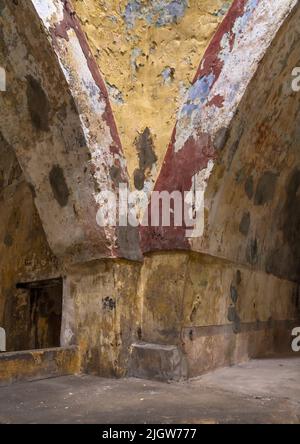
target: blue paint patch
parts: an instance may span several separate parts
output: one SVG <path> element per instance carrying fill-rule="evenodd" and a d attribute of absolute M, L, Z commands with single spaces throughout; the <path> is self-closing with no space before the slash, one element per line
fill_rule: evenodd
<path fill-rule="evenodd" d="M 106 84 L 109 95 L 110 98 L 113 103 L 120 105 L 124 104 L 124 99 L 122 93 L 116 86 L 111 84 L 108 82 L 106 82 Z"/>
<path fill-rule="evenodd" d="M 211 73 L 197 80 L 190 88 L 187 94 L 187 97 L 184 104 L 181 109 L 179 115 L 179 119 L 191 116 L 196 110 L 198 113 L 207 102 L 212 86 L 215 80 L 215 75 Z M 235 23 L 234 31 L 236 35 L 241 34 L 243 30 L 251 19 L 252 16 L 255 9 L 259 4 L 259 0 L 248 0 L 243 15 L 238 18 Z M 220 59 L 225 59 L 229 56 L 227 47 L 224 51 L 220 51 L 219 56 Z M 230 93 L 234 95 L 234 89 Z M 237 88 L 237 86 L 233 86 L 233 88 Z"/>
<path fill-rule="evenodd" d="M 243 34 L 243 30 L 245 29 L 252 17 L 255 9 L 258 5 L 260 0 L 248 0 L 247 4 L 246 4 L 244 12 L 242 16 L 238 17 L 235 23 L 234 28 L 234 33 L 236 37 L 238 37 Z M 221 50 L 219 54 L 219 58 L 225 62 L 225 61 L 229 56 L 228 48 L 226 47 Z"/>
<path fill-rule="evenodd" d="M 132 52 L 131 53 L 131 71 L 135 73 L 138 69 L 137 63 L 136 60 L 142 53 L 142 52 L 140 48 L 133 48 Z"/>
<path fill-rule="evenodd" d="M 146 21 L 150 25 L 154 25 L 158 27 L 165 26 L 172 23 L 176 23 L 184 16 L 186 8 L 188 7 L 188 0 L 149 0 L 146 5 L 143 0 L 130 0 L 127 4 L 123 16 L 128 28 L 132 28 L 135 26 L 136 20 L 141 19 Z"/>
<path fill-rule="evenodd" d="M 251 17 L 252 17 L 253 13 L 259 2 L 259 0 L 249 0 L 249 1 L 245 9 L 245 11 L 243 15 L 240 19 L 240 24 L 239 22 L 240 28 L 240 29 L 244 29 L 248 22 Z"/>
<path fill-rule="evenodd" d="M 210 90 L 215 78 L 214 74 L 210 74 L 199 79 L 193 84 L 189 90 L 187 98 L 185 103 L 182 108 L 180 113 L 180 117 L 190 116 L 193 112 L 202 106 L 207 101 L 210 91 Z"/>
<path fill-rule="evenodd" d="M 162 71 L 161 76 L 162 76 L 165 83 L 168 83 L 174 80 L 174 77 L 175 69 L 170 67 L 167 67 Z"/>
<path fill-rule="evenodd" d="M 225 2 L 222 6 L 221 8 L 211 14 L 214 16 L 219 17 L 223 17 L 228 11 L 231 5 L 231 2 Z"/>
<path fill-rule="evenodd" d="M 108 18 L 111 22 L 116 23 L 117 23 L 118 20 L 117 17 L 112 15 L 113 16 L 108 16 Z"/>

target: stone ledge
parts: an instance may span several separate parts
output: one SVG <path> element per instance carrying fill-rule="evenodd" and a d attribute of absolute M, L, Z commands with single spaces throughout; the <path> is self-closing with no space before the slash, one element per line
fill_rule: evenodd
<path fill-rule="evenodd" d="M 80 362 L 78 350 L 77 346 L 72 346 L 68 347 L 53 348 L 37 350 L 19 351 L 16 352 L 0 353 L 0 387 L 8 385 L 14 382 L 38 380 L 53 377 L 76 374 L 80 372 Z"/>
<path fill-rule="evenodd" d="M 132 344 L 130 365 L 129 368 L 129 375 L 134 377 L 146 379 L 152 379 L 164 381 L 187 379 L 187 367 L 185 359 L 182 353 L 176 345 L 165 345 L 141 342 Z"/>

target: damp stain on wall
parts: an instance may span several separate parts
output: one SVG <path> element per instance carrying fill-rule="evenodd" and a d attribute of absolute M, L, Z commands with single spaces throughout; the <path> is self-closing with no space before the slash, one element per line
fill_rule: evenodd
<path fill-rule="evenodd" d="M 49 131 L 49 102 L 45 92 L 40 84 L 35 78 L 31 76 L 27 76 L 27 97 L 28 107 L 31 119 L 33 125 L 37 130 L 44 131 Z"/>
<path fill-rule="evenodd" d="M 134 185 L 137 190 L 142 190 L 144 187 L 144 185 L 147 175 L 151 175 L 152 167 L 157 163 L 157 157 L 154 150 L 154 143 L 151 134 L 150 130 L 148 127 L 136 138 L 135 143 L 136 147 L 139 161 L 139 166 L 134 172 Z"/>

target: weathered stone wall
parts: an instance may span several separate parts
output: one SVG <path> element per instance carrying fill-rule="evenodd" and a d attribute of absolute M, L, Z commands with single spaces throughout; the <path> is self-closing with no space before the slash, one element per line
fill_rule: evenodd
<path fill-rule="evenodd" d="M 84 261 L 104 257 L 124 257 L 132 259 L 141 259 L 137 230 L 128 230 L 125 226 L 119 229 L 104 224 L 107 216 L 101 205 L 101 192 L 105 190 L 113 192 L 117 195 L 119 182 L 128 183 L 126 165 L 105 85 L 95 61 L 91 56 L 87 42 L 78 20 L 69 3 L 61 0 L 50 0 L 46 2 L 21 0 L 17 3 L 0 0 L 0 15 L 1 35 L 0 62 L 7 74 L 7 90 L 0 94 L 0 130 L 15 152 L 28 182 L 34 190 L 34 199 L 50 246 L 55 255 L 71 262 Z M 104 223 L 97 222 L 101 217 Z M 23 26 L 28 22 L 30 26 Z"/>
<path fill-rule="evenodd" d="M 142 309 L 142 340 L 146 342 L 173 345 L 177 345 L 182 351 L 188 366 L 188 376 L 192 377 L 219 366 L 231 364 L 254 357 L 271 354 L 275 352 L 288 352 L 290 348 L 292 328 L 299 322 L 300 304 L 297 284 L 254 269 L 249 266 L 240 265 L 210 256 L 195 253 L 171 252 L 169 253 L 157 253 L 147 256 L 141 272 L 140 284 L 138 289 L 140 298 L 143 302 Z"/>
<path fill-rule="evenodd" d="M 195 162 L 211 162 L 205 194 L 205 221 L 203 237 L 180 240 L 180 236 L 168 229 L 153 230 L 153 247 L 190 249 L 204 253 L 199 256 L 172 253 L 150 257 L 144 271 L 144 324 L 143 333 L 149 342 L 178 343 L 186 353 L 191 376 L 222 364 L 228 364 L 262 354 L 290 348 L 292 326 L 298 324 L 300 309 L 298 288 L 299 278 L 299 246 L 298 236 L 299 214 L 299 100 L 291 85 L 293 68 L 299 65 L 299 35 L 298 27 L 300 10 L 297 6 L 286 21 L 262 60 L 241 101 L 229 128 L 220 130 L 218 143 L 210 147 L 209 137 L 199 140 L 193 165 L 188 154 L 184 155 L 174 148 L 178 163 L 169 154 L 158 182 L 160 189 L 181 189 L 192 175 Z M 201 124 L 213 127 L 223 123 L 208 119 L 204 108 Z M 158 285 L 155 273 L 163 273 L 164 268 L 171 277 Z M 185 124 L 190 130 L 191 121 L 186 118 Z M 230 100 L 230 95 L 224 95 L 224 101 Z"/>
<path fill-rule="evenodd" d="M 117 260 L 117 261 L 108 260 L 106 261 L 98 261 L 76 266 L 68 270 L 68 274 L 65 282 L 64 297 L 62 335 L 62 345 L 78 345 L 82 359 L 82 370 L 99 374 L 105 376 L 125 376 L 127 369 L 131 344 L 141 336 L 141 302 L 137 290 L 137 285 L 139 277 L 140 264 L 131 262 Z"/>
<path fill-rule="evenodd" d="M 300 35 L 299 28 L 300 10 L 298 7 L 281 29 L 272 45 L 265 56 L 240 105 L 229 130 L 227 143 L 217 157 L 216 168 L 208 183 L 206 196 L 208 220 L 204 239 L 195 241 L 195 248 L 201 244 L 204 249 L 213 255 L 225 257 L 235 262 L 244 264 L 273 275 L 298 282 L 300 278 L 300 258 L 299 241 L 300 201 L 298 196 L 300 183 L 300 159 L 299 154 L 300 134 L 299 130 L 300 120 L 299 94 L 292 89 L 292 71 L 299 63 L 300 57 L 299 53 Z"/>
<path fill-rule="evenodd" d="M 142 342 L 177 346 L 187 364 L 187 376 L 192 377 L 219 366 L 228 365 L 254 357 L 290 351 L 291 330 L 299 321 L 299 301 L 298 284 L 254 269 L 250 266 L 236 264 L 229 261 L 202 254 L 182 252 L 162 252 L 147 255 L 143 264 L 121 261 L 98 261 L 70 269 L 65 283 L 64 300 L 64 318 L 62 330 L 62 345 L 78 344 L 82 358 L 82 370 L 105 375 L 125 376 L 130 363 L 131 345 L 136 342 Z"/>
<path fill-rule="evenodd" d="M 198 191 L 200 200 L 203 195 L 205 214 L 205 219 L 199 214 L 193 230 L 187 237 L 185 223 L 178 227 L 142 227 L 142 247 L 144 251 L 149 251 L 175 248 L 216 254 L 216 250 L 210 252 L 210 246 L 216 242 L 216 238 L 225 228 L 216 216 L 216 212 L 223 207 L 223 202 L 213 198 L 213 190 L 208 190 L 207 182 L 218 183 L 223 191 L 222 176 L 226 180 L 225 172 L 217 166 L 226 163 L 225 156 L 230 160 L 239 144 L 239 133 L 237 132 L 235 140 L 231 140 L 232 128 L 237 121 L 242 98 L 251 91 L 256 91 L 260 89 L 252 89 L 252 82 L 261 67 L 264 66 L 266 53 L 277 44 L 276 36 L 283 24 L 292 19 L 293 24 L 288 31 L 290 41 L 297 40 L 296 22 L 293 18 L 299 16 L 299 3 L 295 0 L 284 0 L 276 1 L 276 6 L 268 0 L 241 0 L 234 2 L 206 51 L 193 84 L 189 90 L 181 107 L 169 147 L 160 173 L 155 186 L 155 191 Z M 274 78 L 281 62 L 277 60 L 273 65 L 263 87 L 268 89 Z M 235 249 L 235 244 L 226 241 L 226 237 L 220 236 L 224 241 L 223 251 L 231 245 Z M 211 225 L 216 226 L 216 233 L 211 232 Z M 248 113 L 242 125 L 248 126 L 247 118 Z M 262 110 L 264 104 L 259 102 Z"/>
<path fill-rule="evenodd" d="M 289 347 L 290 331 L 299 314 L 299 207 L 300 166 L 297 152 L 299 143 L 299 103 L 290 87 L 290 74 L 298 59 L 297 51 L 299 10 L 288 20 L 276 38 L 251 82 L 257 66 L 247 57 L 247 66 L 252 68 L 250 79 L 240 66 L 244 97 L 236 96 L 228 108 L 221 106 L 231 95 L 209 101 L 206 80 L 212 63 L 214 77 L 220 76 L 219 62 L 225 66 L 220 88 L 230 83 L 227 77 L 234 55 L 233 41 L 222 40 L 222 34 L 243 40 L 244 25 L 254 32 L 260 12 L 265 28 L 260 37 L 264 44 L 276 34 L 276 23 L 271 23 L 267 0 L 259 2 L 259 14 L 255 2 L 238 1 L 219 36 L 225 46 L 215 59 L 215 44 L 198 72 L 199 78 L 186 97 L 192 116 L 182 113 L 178 124 L 180 140 L 187 136 L 187 151 L 171 142 L 158 184 L 171 191 L 189 182 L 204 164 L 213 159 L 214 163 L 205 193 L 206 205 L 206 224 L 202 239 L 175 243 L 166 236 L 157 236 L 155 246 L 148 242 L 144 251 L 156 249 L 161 252 L 145 254 L 144 262 L 129 262 L 121 259 L 89 260 L 105 256 L 124 257 L 134 243 L 132 258 L 139 258 L 136 238 L 114 230 L 102 231 L 95 226 L 96 196 L 107 179 L 110 188 L 117 186 L 125 171 L 118 135 L 105 91 L 72 11 L 56 0 L 54 4 L 61 16 L 56 24 L 43 17 L 51 38 L 42 40 L 47 59 L 35 44 L 39 41 L 39 22 L 34 22 L 34 37 L 27 28 L 18 40 L 25 9 L 9 10 L 10 21 L 6 30 L 6 41 L 11 51 L 9 56 L 5 45 L 0 46 L 0 60 L 9 57 L 8 73 L 16 87 L 3 96 L 1 112 L 14 117 L 5 121 L 4 129 L 20 158 L 26 179 L 11 148 L 2 135 L 0 141 L 0 323 L 7 329 L 8 349 L 22 349 L 22 307 L 27 301 L 16 289 L 17 282 L 64 276 L 63 319 L 61 341 L 63 346 L 78 345 L 82 370 L 108 376 L 123 376 L 127 372 L 132 343 L 137 341 L 178 346 L 188 364 L 188 376 L 194 376 L 204 371 Z M 230 2 L 129 1 L 125 2 L 76 0 L 75 7 L 107 85 L 128 164 L 130 182 L 138 189 L 150 189 L 162 164 L 182 93 L 186 91 L 209 39 Z M 222 124 L 224 118 L 232 123 L 220 133 L 216 144 L 194 127 L 194 119 L 208 128 Z M 46 123 L 38 119 L 38 97 L 49 98 L 50 132 Z M 295 2 L 288 0 L 281 4 L 277 19 L 283 21 Z M 21 75 L 14 64 L 21 47 L 26 62 Z M 198 113 L 202 98 L 207 105 L 206 120 L 202 122 Z M 100 101 L 105 113 L 105 119 L 98 122 Z M 9 25 L 15 31 L 15 46 L 11 44 Z M 184 125 L 195 134 L 195 142 L 189 144 L 189 134 Z M 116 243 L 118 237 L 126 240 L 124 251 Z M 21 111 L 27 116 L 21 124 L 15 126 Z M 255 43 L 249 36 L 244 42 L 248 49 Z M 48 74 L 49 67 L 57 85 L 54 89 Z M 60 263 L 49 248 L 48 242 L 61 258 Z M 255 64 L 265 54 L 255 51 Z M 76 53 L 86 68 L 80 71 Z M 216 111 L 219 121 L 212 120 L 210 113 Z M 60 201 L 63 197 L 67 182 L 67 202 Z M 64 260 L 69 255 L 77 265 Z M 28 6 L 32 19 L 37 14 Z M 46 13 L 38 1 L 39 13 Z M 175 247 L 186 251 L 173 252 Z M 14 91 L 19 91 L 18 102 Z"/>
<path fill-rule="evenodd" d="M 26 182 L 14 153 L 2 137 L 0 137 L 0 212 L 1 216 L 0 231 L 0 324 L 7 332 L 7 351 L 24 350 L 24 321 L 22 317 L 23 309 L 29 302 L 22 291 L 17 290 L 16 286 L 19 282 L 32 281 L 56 277 L 59 272 L 57 260 L 51 252 L 46 239 L 38 214 L 34 205 L 31 189 Z"/>

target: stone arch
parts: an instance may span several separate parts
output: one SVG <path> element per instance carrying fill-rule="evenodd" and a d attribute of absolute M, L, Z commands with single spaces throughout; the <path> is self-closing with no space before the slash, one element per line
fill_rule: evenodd
<path fill-rule="evenodd" d="M 299 13 L 298 2 L 291 0 L 276 3 L 265 0 L 237 0 L 233 4 L 210 44 L 199 67 L 197 74 L 181 109 L 162 168 L 155 187 L 155 191 L 189 191 L 195 186 L 203 191 L 205 211 L 204 231 L 201 236 L 186 237 L 186 227 L 141 227 L 143 251 L 168 250 L 177 249 L 204 252 L 222 257 L 226 257 L 216 239 L 223 236 L 224 221 L 217 215 L 222 206 L 215 189 L 217 182 L 220 191 L 224 188 L 226 177 L 222 168 L 226 169 L 223 164 L 224 155 L 233 158 L 237 151 L 241 135 L 237 131 L 235 141 L 232 140 L 233 128 L 237 125 L 242 133 L 247 131 L 251 124 L 247 116 L 248 111 L 244 111 L 244 118 L 240 117 L 245 99 L 251 89 L 255 97 L 255 80 L 261 71 L 265 71 L 265 79 L 261 81 L 268 84 L 278 69 L 269 62 L 269 74 L 266 67 L 272 51 L 276 54 L 275 48 L 280 48 L 285 57 L 293 49 L 298 37 L 296 19 Z M 228 260 L 241 260 L 228 254 Z M 247 214 L 241 224 L 247 225 Z M 294 97 L 295 107 L 298 100 Z M 295 63 L 298 59 L 293 55 Z M 265 104 L 260 100 L 261 107 Z"/>
<path fill-rule="evenodd" d="M 133 259 L 140 259 L 136 231 L 112 227 L 99 227 L 96 218 L 100 207 L 99 195 L 102 190 L 109 190 L 117 195 L 119 182 L 128 183 L 126 166 L 104 82 L 89 50 L 87 42 L 69 2 L 60 0 L 42 1 L 38 0 L 26 1 L 22 0 L 18 2 L 2 2 L 1 7 L 1 24 L 2 28 L 1 61 L 7 76 L 7 91 L 0 94 L 0 131 L 5 142 L 13 148 L 32 191 L 47 239 L 54 254 L 71 262 L 75 262 L 104 257 L 122 257 Z"/>
<path fill-rule="evenodd" d="M 300 59 L 299 47 L 300 35 L 298 28 L 300 9 L 298 4 L 289 15 L 277 33 L 239 103 L 236 113 L 230 124 L 226 142 L 217 155 L 214 169 L 208 181 L 205 196 L 205 203 L 208 215 L 206 228 L 203 238 L 192 242 L 192 248 L 196 250 L 201 249 L 210 253 L 291 281 L 300 282 L 300 270 L 299 263 L 300 255 L 299 222 L 300 201 L 298 196 L 300 181 L 300 157 L 299 153 L 300 139 L 299 125 L 300 119 L 299 92 L 292 88 L 294 68 L 299 65 Z"/>

